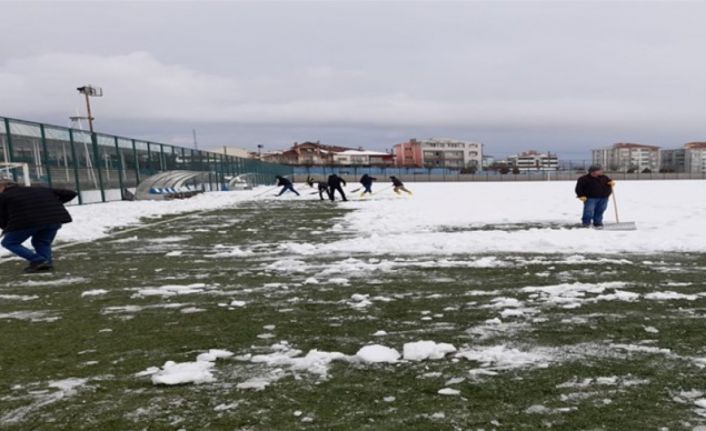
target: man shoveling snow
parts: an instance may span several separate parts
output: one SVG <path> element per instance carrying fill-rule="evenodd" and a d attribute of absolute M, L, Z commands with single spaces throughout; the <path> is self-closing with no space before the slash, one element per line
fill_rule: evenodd
<path fill-rule="evenodd" d="M 23 187 L 9 180 L 0 180 L 0 226 L 3 230 L 2 246 L 18 256 L 28 261 L 29 265 L 24 272 L 31 273 L 43 271 L 51 271 L 53 267 L 52 244 L 61 226 L 72 221 L 71 217 L 63 204 L 73 200 L 77 195 L 75 191 L 54 189 L 41 187 Z M 24 247 L 23 243 L 30 238 L 34 250 Z"/>
<path fill-rule="evenodd" d="M 601 166 L 594 165 L 589 168 L 588 174 L 583 176 L 578 179 L 575 190 L 578 199 L 583 202 L 583 208 L 582 223 L 584 227 L 590 227 L 592 223 L 594 227 L 599 229 L 603 228 L 603 215 L 607 208 L 609 199 L 615 182 L 605 175 Z"/>
<path fill-rule="evenodd" d="M 287 191 L 290 191 L 294 193 L 299 197 L 299 193 L 294 189 L 292 182 L 288 179 L 280 175 L 277 175 L 276 178 L 277 182 L 277 186 L 283 187 L 282 188 L 280 192 L 277 196 L 281 196 L 283 194 Z"/>

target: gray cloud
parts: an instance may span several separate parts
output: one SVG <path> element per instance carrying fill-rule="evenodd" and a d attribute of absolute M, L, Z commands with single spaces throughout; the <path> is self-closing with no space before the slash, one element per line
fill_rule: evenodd
<path fill-rule="evenodd" d="M 184 3 L 22 3 L 3 3 L 8 41 L 0 46 L 0 107 L 5 115 L 62 123 L 82 105 L 74 87 L 88 82 L 103 86 L 107 96 L 94 102 L 100 130 L 177 143 L 190 142 L 191 127 L 197 127 L 204 146 L 238 145 L 252 148 L 260 142 L 271 148 L 306 139 L 383 149 L 410 137 L 451 136 L 485 142 L 490 153 L 502 154 L 530 148 L 551 149 L 569 158 L 586 158 L 588 148 L 628 139 L 669 146 L 704 137 L 701 102 L 706 94 L 706 61 L 701 53 L 705 33 L 706 3 L 585 2 L 349 3 L 338 2 Z"/>

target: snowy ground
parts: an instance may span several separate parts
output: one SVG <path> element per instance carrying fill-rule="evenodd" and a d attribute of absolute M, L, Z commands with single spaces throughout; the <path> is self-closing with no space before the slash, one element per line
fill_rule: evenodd
<path fill-rule="evenodd" d="M 19 276 L 20 262 L 4 261 L 0 275 L 0 382 L 0 429 L 130 429 L 146 427 L 176 429 L 541 429 L 706 429 L 706 350 L 703 345 L 706 310 L 706 232 L 701 229 L 706 211 L 702 181 L 618 183 L 622 216 L 640 226 L 637 232 L 600 232 L 575 228 L 580 207 L 569 183 L 519 183 L 411 184 L 413 197 L 398 197 L 381 185 L 376 196 L 343 204 L 318 201 L 316 196 L 272 198 L 273 192 L 215 193 L 189 201 L 166 203 L 119 203 L 70 209 L 78 222 L 61 231 L 63 241 L 95 240 L 62 249 L 57 273 L 38 277 Z M 174 220 L 151 229 L 106 231 L 157 216 Z"/>

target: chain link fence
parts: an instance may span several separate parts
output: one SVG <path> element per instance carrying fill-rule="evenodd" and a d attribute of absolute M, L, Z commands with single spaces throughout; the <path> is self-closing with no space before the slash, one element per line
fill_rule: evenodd
<path fill-rule="evenodd" d="M 24 163 L 28 165 L 31 184 L 40 183 L 52 187 L 73 189 L 79 193 L 78 204 L 123 200 L 127 191 L 134 192 L 135 187 L 143 180 L 157 173 L 172 170 L 182 170 L 208 172 L 207 180 L 204 184 L 207 190 L 224 190 L 229 177 L 250 173 L 249 181 L 255 184 L 272 184 L 276 175 L 293 175 L 291 167 L 217 153 L 123 137 L 22 120 L 0 117 L 0 163 Z M 24 174 L 20 168 L 7 171 L 17 181 L 21 181 Z"/>

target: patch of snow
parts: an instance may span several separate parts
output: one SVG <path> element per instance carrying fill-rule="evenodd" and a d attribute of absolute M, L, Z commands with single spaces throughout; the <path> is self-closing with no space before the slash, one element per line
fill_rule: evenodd
<path fill-rule="evenodd" d="M 522 351 L 515 348 L 510 348 L 504 345 L 498 345 L 494 346 L 486 346 L 470 347 L 460 351 L 455 356 L 480 363 L 482 367 L 498 370 L 503 370 L 528 367 L 533 367 L 546 368 L 552 361 L 552 357 L 545 353 L 538 351 Z"/>
<path fill-rule="evenodd" d="M 0 294 L 0 300 L 10 300 L 27 301 L 34 300 L 39 298 L 39 296 L 35 295 L 26 295 L 4 294 Z"/>
<path fill-rule="evenodd" d="M 365 363 L 395 363 L 400 358 L 400 354 L 397 350 L 378 344 L 363 346 L 356 354 L 356 358 Z"/>
<path fill-rule="evenodd" d="M 698 295 L 692 294 L 684 294 L 672 291 L 664 291 L 662 292 L 652 292 L 645 295 L 645 299 L 662 301 L 667 300 L 684 300 L 693 301 L 698 299 Z"/>
<path fill-rule="evenodd" d="M 108 291 L 104 289 L 91 289 L 93 290 L 88 290 L 84 291 L 81 293 L 81 297 L 94 296 L 104 295 L 104 294 L 108 293 Z"/>
<path fill-rule="evenodd" d="M 420 341 L 403 344 L 403 359 L 412 361 L 435 360 L 443 359 L 447 354 L 456 352 L 457 350 L 452 344 L 444 343 L 437 343 L 433 341 Z"/>

